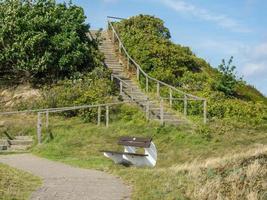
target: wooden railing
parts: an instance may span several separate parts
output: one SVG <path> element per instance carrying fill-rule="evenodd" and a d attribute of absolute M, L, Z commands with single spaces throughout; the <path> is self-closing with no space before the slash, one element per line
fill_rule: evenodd
<path fill-rule="evenodd" d="M 170 85 L 157 79 L 152 77 L 145 72 L 140 66 L 129 54 L 122 42 L 117 31 L 115 29 L 110 19 L 114 19 L 119 20 L 124 19 L 122 18 L 108 16 L 108 31 L 109 29 L 111 35 L 111 39 L 114 44 L 118 44 L 118 50 L 120 55 L 124 55 L 126 58 L 126 66 L 129 71 L 130 64 L 131 65 L 133 65 L 135 69 L 136 78 L 139 83 L 141 75 L 143 75 L 145 79 L 145 92 L 149 93 L 149 81 L 156 84 L 156 90 L 157 98 L 161 100 L 166 98 L 169 102 L 171 107 L 174 100 L 178 100 L 174 97 L 173 99 L 174 93 L 176 93 L 183 96 L 184 106 L 184 114 L 187 115 L 187 109 L 188 101 L 192 100 L 195 101 L 202 101 L 203 103 L 203 120 L 205 124 L 207 121 L 207 100 L 204 98 L 193 95 L 182 91 L 173 86 Z M 164 86 L 168 88 L 169 92 L 168 91 L 169 95 L 168 97 L 161 97 L 160 90 L 160 89 L 163 85 Z"/>
<path fill-rule="evenodd" d="M 101 115 L 102 111 L 101 107 L 105 109 L 105 126 L 108 127 L 109 125 L 109 108 L 118 105 L 126 104 L 132 102 L 130 101 L 125 101 L 123 102 L 118 102 L 101 104 L 89 105 L 74 106 L 68 107 L 51 108 L 39 109 L 26 110 L 20 111 L 16 111 L 0 112 L 0 115 L 7 115 L 24 114 L 37 113 L 37 136 L 38 144 L 42 144 L 42 127 L 43 125 L 42 120 L 42 116 L 45 115 L 45 124 L 46 130 L 48 130 L 49 124 L 49 113 L 56 113 L 60 112 L 76 110 L 92 108 L 97 108 L 97 125 L 99 126 L 101 122 Z"/>

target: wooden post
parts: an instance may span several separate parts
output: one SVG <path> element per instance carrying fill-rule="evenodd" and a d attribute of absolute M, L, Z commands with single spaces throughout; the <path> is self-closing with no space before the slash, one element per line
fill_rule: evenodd
<path fill-rule="evenodd" d="M 187 96 L 185 94 L 184 99 L 184 114 L 186 117 L 187 113 L 187 107 L 188 101 L 187 100 Z"/>
<path fill-rule="evenodd" d="M 149 99 L 147 97 L 146 108 L 146 118 L 148 122 L 149 120 Z"/>
<path fill-rule="evenodd" d="M 127 70 L 129 70 L 129 57 L 127 55 Z"/>
<path fill-rule="evenodd" d="M 207 100 L 204 100 L 203 105 L 203 113 L 204 117 L 203 115 L 204 120 L 204 124 L 208 123 L 207 122 Z"/>
<path fill-rule="evenodd" d="M 111 80 L 113 83 L 114 78 L 112 74 L 111 76 Z"/>
<path fill-rule="evenodd" d="M 109 108 L 110 107 L 106 106 L 106 127 L 110 126 L 109 125 Z"/>
<path fill-rule="evenodd" d="M 161 99 L 160 104 L 160 124 L 163 125 L 164 123 L 164 116 L 163 103 L 163 99 Z"/>
<path fill-rule="evenodd" d="M 148 92 L 148 86 L 149 88 L 148 81 L 148 77 L 146 75 L 146 92 Z"/>
<path fill-rule="evenodd" d="M 100 126 L 101 122 L 101 106 L 98 106 L 98 113 L 97 126 Z"/>
<path fill-rule="evenodd" d="M 46 111 L 46 130 L 48 130 L 49 126 L 49 113 L 50 112 Z"/>
<path fill-rule="evenodd" d="M 173 100 L 172 95 L 172 90 L 173 89 L 169 88 L 169 99 L 170 107 L 172 107 Z"/>
<path fill-rule="evenodd" d="M 122 45 L 120 41 L 119 42 L 119 53 L 121 54 L 122 51 L 121 50 Z"/>
<path fill-rule="evenodd" d="M 37 134 L 38 144 L 41 144 L 42 140 L 41 137 L 42 125 L 41 114 L 42 113 L 38 112 L 37 127 Z"/>
<path fill-rule="evenodd" d="M 157 82 L 157 97 L 160 97 L 160 84 L 161 83 Z"/>
<path fill-rule="evenodd" d="M 123 85 L 121 81 L 119 82 L 120 86 L 120 95 L 122 95 Z"/>
<path fill-rule="evenodd" d="M 138 66 L 137 68 L 136 74 L 137 78 L 138 82 L 139 80 L 139 76 L 140 72 Z"/>

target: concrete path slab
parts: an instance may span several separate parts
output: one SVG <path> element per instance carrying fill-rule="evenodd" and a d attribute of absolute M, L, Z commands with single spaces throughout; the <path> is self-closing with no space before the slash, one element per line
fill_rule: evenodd
<path fill-rule="evenodd" d="M 6 155 L 0 156 L 0 162 L 31 173 L 42 178 L 43 180 L 43 185 L 37 191 L 32 194 L 31 199 L 34 200 L 130 200 L 130 188 L 124 184 L 120 179 L 100 171 L 77 168 L 61 163 L 52 161 L 29 154 L 18 154 L 16 155 Z"/>

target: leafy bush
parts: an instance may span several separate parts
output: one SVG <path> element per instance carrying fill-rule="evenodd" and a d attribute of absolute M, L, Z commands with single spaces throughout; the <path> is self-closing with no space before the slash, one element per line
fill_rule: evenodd
<path fill-rule="evenodd" d="M 118 31 L 123 42 L 128 50 L 130 54 L 137 62 L 141 64 L 143 69 L 148 73 L 157 78 L 170 84 L 179 85 L 178 79 L 177 78 L 182 76 L 187 70 L 191 71 L 196 72 L 201 70 L 201 65 L 204 61 L 196 57 L 188 47 L 184 47 L 180 45 L 175 44 L 170 41 L 170 34 L 169 30 L 165 27 L 163 21 L 160 19 L 152 16 L 146 15 L 141 15 L 125 20 L 120 21 L 122 22 L 115 23 L 115 26 Z"/>
<path fill-rule="evenodd" d="M 211 101 L 208 108 L 210 117 L 223 118 L 233 118 L 240 121 L 245 121 L 249 122 L 258 123 L 266 120 L 267 108 L 267 107 L 260 103 L 247 102 L 237 99 L 223 99 L 225 100 L 215 101 Z"/>
<path fill-rule="evenodd" d="M 112 96 L 115 91 L 112 83 L 110 80 L 110 72 L 103 68 L 97 68 L 90 73 L 85 75 L 81 79 L 77 80 L 67 80 L 59 81 L 58 83 L 45 88 L 42 93 L 41 107 L 52 108 L 74 106 L 86 105 L 106 103 L 112 100 Z M 96 109 L 83 109 L 79 110 L 64 112 L 64 115 L 69 116 L 81 115 L 84 119 L 89 120 L 96 115 L 97 111 Z"/>
<path fill-rule="evenodd" d="M 153 77 L 177 87 L 182 90 L 208 99 L 208 114 L 210 118 L 216 117 L 219 118 L 231 118 L 239 120 L 251 120 L 256 122 L 264 119 L 267 113 L 266 106 L 261 102 L 267 102 L 267 98 L 254 88 L 246 85 L 246 83 L 237 79 L 235 75 L 235 66 L 232 65 L 232 56 L 227 64 L 224 59 L 218 70 L 213 68 L 207 62 L 193 54 L 190 48 L 175 44 L 170 39 L 170 31 L 164 26 L 164 22 L 160 19 L 149 15 L 140 15 L 114 23 L 114 25 L 130 55 L 137 61 L 143 69 Z M 203 111 L 203 103 L 190 101 L 188 104 L 188 114 L 200 115 Z M 183 101 L 175 102 L 174 106 L 178 111 L 183 111 Z M 161 96 L 168 97 L 168 89 L 161 87 Z M 173 94 L 174 98 L 179 98 L 179 95 Z M 140 85 L 144 85 L 145 80 L 141 78 L 142 84 Z"/>
<path fill-rule="evenodd" d="M 233 59 L 233 57 L 232 56 L 226 65 L 226 63 L 224 59 L 222 60 L 222 64 L 220 64 L 218 68 L 221 73 L 219 74 L 218 79 L 215 83 L 215 86 L 214 86 L 216 90 L 224 92 L 225 95 L 230 96 L 234 96 L 236 93 L 236 87 L 238 83 L 237 76 L 236 78 L 235 71 L 236 67 L 232 65 Z"/>
<path fill-rule="evenodd" d="M 54 82 L 60 79 L 71 76 L 80 72 L 85 72 L 90 71 L 95 67 L 101 65 L 102 56 L 98 53 L 96 42 L 88 40 L 87 34 L 90 25 L 85 24 L 85 17 L 83 9 L 71 4 L 57 4 L 55 0 L 38 0 L 34 1 L 22 0 L 16 0 L 12 1 L 4 0 L 0 2 L 1 23 L 0 26 L 0 74 L 5 77 L 9 76 L 17 80 L 19 79 L 24 81 L 37 83 L 44 82 Z"/>

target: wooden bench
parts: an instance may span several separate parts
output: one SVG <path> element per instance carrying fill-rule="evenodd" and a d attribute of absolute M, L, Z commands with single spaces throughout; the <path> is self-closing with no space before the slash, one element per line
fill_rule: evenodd
<path fill-rule="evenodd" d="M 152 138 L 132 137 L 121 137 L 116 144 L 124 146 L 124 151 L 122 152 L 106 150 L 102 151 L 106 157 L 112 159 L 115 163 L 120 164 L 126 165 L 126 166 L 130 165 L 139 166 L 145 166 L 154 167 L 156 163 L 157 157 L 157 151 L 155 146 L 153 142 L 152 143 Z M 138 148 L 142 148 L 144 149 L 144 153 L 138 153 L 136 152 Z"/>

